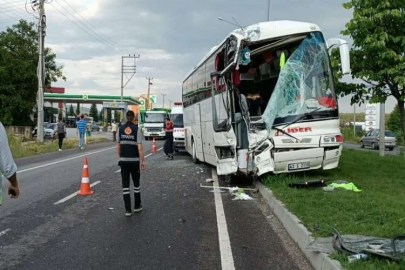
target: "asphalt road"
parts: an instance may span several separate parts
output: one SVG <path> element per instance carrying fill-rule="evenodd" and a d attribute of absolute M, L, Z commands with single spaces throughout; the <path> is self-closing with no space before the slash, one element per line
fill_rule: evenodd
<path fill-rule="evenodd" d="M 18 160 L 21 196 L 17 201 L 7 198 L 5 193 L 8 183 L 3 183 L 4 204 L 0 209 L 0 269 L 277 269 L 312 269 L 297 246 L 289 237 L 277 219 L 263 201 L 259 194 L 251 193 L 254 201 L 234 201 L 229 193 L 214 193 L 212 188 L 204 188 L 199 185 L 208 185 L 206 179 L 215 178 L 210 167 L 204 164 L 194 165 L 186 153 L 177 154 L 172 162 L 167 160 L 161 151 L 147 156 L 147 172 L 142 175 L 141 183 L 144 211 L 129 218 L 125 217 L 120 179 L 114 143 L 89 146 L 81 151 L 76 149 Z M 89 157 L 90 183 L 101 182 L 93 187 L 95 194 L 87 197 L 74 197 L 60 204 L 55 203 L 79 190 L 84 156 Z M 146 155 L 151 152 L 151 141 L 145 141 Z M 161 149 L 164 141 L 157 141 L 157 148 Z M 220 179 L 218 185 L 226 185 Z"/>
<path fill-rule="evenodd" d="M 379 152 L 379 150 L 375 150 L 370 148 L 362 148 L 361 149 L 360 144 L 346 143 L 344 143 L 344 147 L 348 149 L 352 149 L 364 151 L 372 153 L 374 153 L 378 154 Z M 400 155 L 400 150 L 397 146 L 393 151 L 388 151 L 390 150 L 386 149 L 385 154 L 388 155 Z"/>

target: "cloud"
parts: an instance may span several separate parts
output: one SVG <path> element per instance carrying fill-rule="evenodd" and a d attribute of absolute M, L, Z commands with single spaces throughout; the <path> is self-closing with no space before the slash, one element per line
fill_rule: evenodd
<path fill-rule="evenodd" d="M 181 100 L 181 85 L 185 76 L 213 46 L 221 42 L 235 27 L 219 21 L 218 17 L 229 19 L 233 17 L 242 25 L 248 25 L 266 20 L 267 14 L 267 0 L 173 0 L 169 1 L 147 0 L 56 0 L 46 5 L 47 19 L 47 27 L 46 46 L 51 47 L 57 55 L 57 62 L 63 64 L 67 82 L 60 81 L 54 85 L 66 88 L 67 93 L 100 94 L 119 94 L 121 82 L 121 55 L 140 54 L 141 58 L 137 60 L 137 75 L 125 90 L 125 95 L 138 95 L 146 93 L 147 89 L 146 77 L 154 77 L 152 92 L 158 94 L 166 93 L 174 101 Z M 272 0 L 270 16 L 272 20 L 293 20 L 313 22 L 320 26 L 326 38 L 338 37 L 344 26 L 351 18 L 352 14 L 341 6 L 344 0 L 290 0 L 276 1 Z"/>

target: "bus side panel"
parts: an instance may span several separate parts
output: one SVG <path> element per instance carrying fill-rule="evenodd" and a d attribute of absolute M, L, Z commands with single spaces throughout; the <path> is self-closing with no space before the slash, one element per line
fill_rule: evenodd
<path fill-rule="evenodd" d="M 203 135 L 203 150 L 205 158 L 205 161 L 210 164 L 215 166 L 216 164 L 216 159 L 215 152 L 213 151 L 214 145 L 213 138 L 213 134 L 212 111 L 212 99 L 208 99 L 201 102 L 201 119 L 204 131 L 202 135 Z"/>
<path fill-rule="evenodd" d="M 190 106 L 184 109 L 184 116 L 183 114 L 184 120 L 185 137 L 186 149 L 189 154 L 192 155 L 192 144 L 191 144 L 193 133 L 195 130 L 194 126 L 195 122 L 195 115 L 194 111 L 195 105 L 194 106 Z"/>

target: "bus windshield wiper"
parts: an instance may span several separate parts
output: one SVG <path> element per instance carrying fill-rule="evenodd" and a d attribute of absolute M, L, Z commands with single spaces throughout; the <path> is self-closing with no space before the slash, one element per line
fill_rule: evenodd
<path fill-rule="evenodd" d="M 304 119 L 309 115 L 321 109 L 321 107 L 318 108 L 310 112 L 306 113 L 294 121 L 290 123 L 283 127 L 285 129 L 290 126 L 294 124 L 299 122 Z M 297 141 L 301 141 L 299 139 L 293 136 L 282 129 L 275 127 L 272 128 L 288 136 L 297 140 Z"/>
<path fill-rule="evenodd" d="M 323 108 L 320 107 L 310 112 L 306 113 L 297 119 L 295 121 L 291 122 L 284 127 L 284 129 L 294 124 L 299 122 L 304 119 L 309 115 L 320 110 L 321 109 Z"/>
<path fill-rule="evenodd" d="M 298 141 L 300 141 L 300 140 L 292 135 L 281 129 L 276 127 L 273 127 L 274 130 L 275 128 L 275 130 L 284 134 Z"/>

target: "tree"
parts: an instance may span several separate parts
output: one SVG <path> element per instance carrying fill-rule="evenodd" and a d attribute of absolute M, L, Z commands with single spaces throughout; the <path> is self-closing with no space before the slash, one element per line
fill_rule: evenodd
<path fill-rule="evenodd" d="M 398 104 L 391 113 L 388 119 L 387 124 L 388 129 L 394 132 L 398 139 L 401 139 L 402 142 L 403 134 L 401 122 L 401 116 Z"/>
<path fill-rule="evenodd" d="M 337 91 L 339 95 L 353 94 L 352 103 L 359 103 L 364 102 L 364 95 L 368 93 L 372 94 L 372 101 L 379 102 L 385 102 L 389 96 L 393 96 L 397 100 L 399 111 L 401 118 L 401 130 L 405 137 L 405 29 L 403 26 L 405 23 L 405 1 L 379 0 L 352 0 L 343 4 L 344 8 L 353 10 L 353 19 L 346 24 L 346 29 L 341 33 L 346 36 L 350 36 L 353 40 L 353 46 L 350 52 L 353 78 L 362 80 L 365 83 L 337 84 Z M 333 59 L 337 58 L 335 52 Z M 338 78 L 342 76 L 337 74 Z"/>
<path fill-rule="evenodd" d="M 68 115 L 71 116 L 75 116 L 73 105 L 71 104 L 70 106 Z"/>
<path fill-rule="evenodd" d="M 98 110 L 96 104 L 92 104 L 90 108 L 90 116 L 94 118 L 92 119 L 96 122 L 98 122 Z"/>
<path fill-rule="evenodd" d="M 63 109 L 59 109 L 58 116 L 57 122 L 58 121 L 60 120 L 58 119 L 63 119 Z"/>
<path fill-rule="evenodd" d="M 0 33 L 0 121 L 7 125 L 26 125 L 30 124 L 29 116 L 35 107 L 38 87 L 37 72 L 38 58 L 38 35 L 34 24 L 21 19 L 19 23 L 10 27 L 5 31 Z M 45 71 L 46 75 L 45 86 L 49 87 L 60 78 L 66 80 L 62 73 L 63 66 L 58 66 L 55 62 L 56 56 L 48 47 L 45 51 Z"/>

